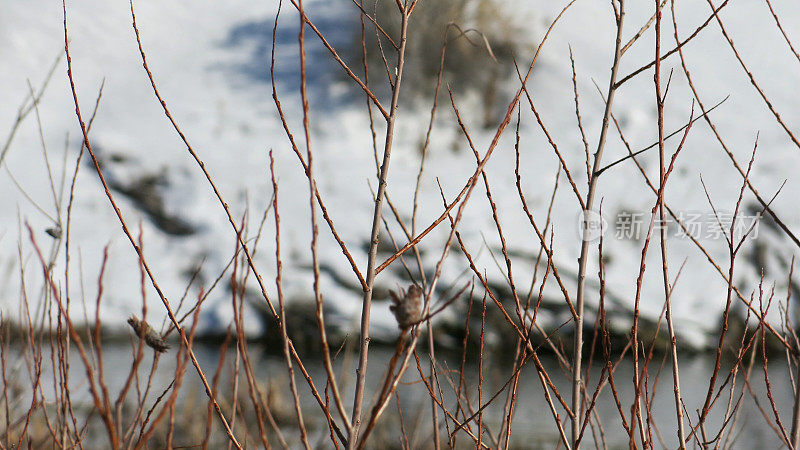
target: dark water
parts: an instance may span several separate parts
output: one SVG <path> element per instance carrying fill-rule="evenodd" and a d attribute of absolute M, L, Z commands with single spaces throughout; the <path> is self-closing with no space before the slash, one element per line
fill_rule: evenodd
<path fill-rule="evenodd" d="M 765 387 L 763 361 L 758 355 L 748 378 L 752 394 L 746 387 L 741 397 L 745 377 L 742 370 L 737 374 L 733 403 L 741 402 L 733 431 L 726 430 L 723 440 L 737 439 L 730 448 L 780 448 L 783 442 L 773 429 L 776 421 Z M 431 409 L 429 396 L 413 358 L 396 397 L 372 437 L 385 445 L 400 444 L 400 408 L 403 427 L 413 448 L 429 448 L 431 440 Z M 556 448 L 559 438 L 555 422 L 544 398 L 542 386 L 532 361 L 521 370 L 512 429 L 511 448 Z M 299 443 L 285 362 L 281 354 L 267 353 L 252 344 L 249 351 L 259 386 L 270 399 L 270 405 L 287 441 L 293 446 Z M 648 370 L 647 390 L 652 418 L 650 432 L 657 448 L 677 448 L 676 420 L 670 363 L 659 356 L 652 361 Z M 705 398 L 713 367 L 713 354 L 680 358 L 681 387 L 686 409 L 693 425 Z M 767 366 L 772 396 L 782 424 L 791 429 L 793 393 L 785 359 L 773 356 Z M 607 385 L 598 397 L 593 411 L 602 423 L 602 434 L 607 448 L 627 448 L 627 435 L 621 425 L 620 412 Z M 129 343 L 106 343 L 102 352 L 105 380 L 112 398 L 119 392 L 130 370 L 132 349 Z M 311 441 L 325 443 L 328 438 L 327 426 L 305 380 L 295 365 L 296 379 Z M 198 423 L 205 424 L 207 400 L 196 372 L 190 363 L 180 390 L 179 402 L 196 413 Z M 440 355 L 438 384 L 446 406 L 452 411 L 456 410 L 455 391 L 458 382 L 459 354 Z M 512 373 L 511 362 L 487 358 L 483 364 L 483 403 L 492 397 L 509 379 Z M 29 405 L 31 382 L 24 359 L 8 357 L 6 368 L 10 384 L 21 392 L 17 406 L 24 409 Z M 151 405 L 173 380 L 177 351 L 172 350 L 160 358 L 146 405 Z M 633 392 L 631 360 L 622 360 L 613 376 L 622 408 L 629 420 Z M 71 354 L 71 389 L 73 404 L 91 405 L 85 370 L 77 352 Z M 369 405 L 391 355 L 391 348 L 373 348 L 370 354 L 368 389 L 365 403 Z M 356 354 L 343 349 L 335 363 L 346 407 L 351 405 L 354 370 L 342 371 L 342 367 L 355 367 Z M 552 355 L 540 355 L 541 363 L 566 402 L 570 402 L 570 379 Z M 211 383 L 221 354 L 219 346 L 197 345 L 194 351 L 199 363 Z M 474 410 L 478 402 L 478 360 L 470 358 L 464 368 L 464 392 Z M 232 398 L 237 350 L 229 347 L 219 386 L 221 398 Z M 713 439 L 722 423 L 728 401 L 729 392 L 727 386 L 713 408 L 707 423 L 707 439 Z M 499 431 L 506 395 L 504 391 L 483 413 L 483 421 L 495 437 Z M 305 367 L 314 380 L 319 391 L 323 393 L 326 376 L 320 360 L 310 354 L 305 360 Z M 52 398 L 52 369 L 48 357 L 44 356 L 42 385 L 46 397 Z M 152 353 L 148 350 L 138 372 L 142 387 L 152 366 Z M 239 398 L 244 405 L 249 401 L 243 366 L 240 365 Z M 588 390 L 593 394 L 603 366 L 593 364 Z M 457 446 L 469 448 L 475 444 L 464 432 L 458 434 Z M 97 419 L 97 447 L 105 445 L 102 427 Z M 585 448 L 595 447 L 591 429 L 586 428 Z M 445 436 L 454 429 L 450 420 L 446 429 L 440 412 L 441 435 Z M 730 363 L 723 365 L 717 386 L 727 379 Z M 428 374 L 428 355 L 419 354 L 423 373 Z M 559 406 L 558 413 L 568 435 L 569 429 L 565 413 Z M 601 430 L 595 426 L 594 433 L 600 441 Z M 199 444 L 201 436 L 185 444 Z M 485 434 L 484 441 L 491 447 L 491 441 Z M 224 438 L 218 429 L 214 435 Z"/>

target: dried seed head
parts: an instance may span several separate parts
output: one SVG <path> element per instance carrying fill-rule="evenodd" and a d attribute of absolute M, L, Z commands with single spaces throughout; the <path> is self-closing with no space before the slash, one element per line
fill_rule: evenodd
<path fill-rule="evenodd" d="M 169 349 L 169 345 L 166 342 L 147 322 L 140 320 L 136 316 L 131 316 L 127 321 L 139 338 L 144 339 L 145 343 L 159 353 L 164 353 Z"/>
<path fill-rule="evenodd" d="M 421 288 L 415 285 L 410 285 L 407 291 L 400 288 L 400 293 L 390 292 L 392 299 L 392 304 L 390 308 L 394 315 L 398 323 L 399 328 L 404 329 L 408 328 L 416 324 L 420 319 L 422 311 L 422 305 L 423 293 Z"/>
<path fill-rule="evenodd" d="M 56 226 L 48 228 L 45 230 L 48 235 L 55 239 L 60 239 L 62 235 L 62 229 L 60 225 L 56 225 Z"/>

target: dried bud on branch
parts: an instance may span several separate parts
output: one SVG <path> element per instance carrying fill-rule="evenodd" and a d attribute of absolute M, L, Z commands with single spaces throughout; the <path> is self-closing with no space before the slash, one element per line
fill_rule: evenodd
<path fill-rule="evenodd" d="M 389 308 L 394 314 L 400 328 L 405 329 L 414 325 L 420 320 L 422 309 L 422 303 L 423 293 L 421 288 L 415 285 L 412 285 L 406 290 L 401 289 L 399 295 L 394 292 L 390 292 L 393 304 Z"/>
<path fill-rule="evenodd" d="M 144 340 L 146 344 L 157 352 L 162 353 L 166 352 L 169 348 L 169 346 L 165 341 L 147 322 L 140 320 L 136 316 L 131 316 L 126 322 L 131 326 L 138 337 Z"/>

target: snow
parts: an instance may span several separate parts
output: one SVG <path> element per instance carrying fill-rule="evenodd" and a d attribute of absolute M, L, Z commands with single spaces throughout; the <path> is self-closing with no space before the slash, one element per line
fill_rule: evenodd
<path fill-rule="evenodd" d="M 278 173 L 285 297 L 289 299 L 311 298 L 308 184 L 286 137 L 271 98 L 269 54 L 277 2 L 178 0 L 164 3 L 140 0 L 134 3 L 144 48 L 158 87 L 183 132 L 208 169 L 238 224 L 247 210 L 247 238 L 253 238 L 272 194 L 268 151 L 274 151 Z M 89 117 L 103 79 L 106 83 L 90 139 L 100 155 L 125 159 L 107 162 L 107 175 L 125 184 L 145 174 L 165 173 L 165 209 L 200 230 L 191 236 L 166 235 L 123 194 L 114 195 L 135 238 L 142 227 L 145 256 L 162 290 L 174 305 L 183 294 L 192 268 L 202 261 L 206 288 L 221 273 L 236 248 L 235 233 L 204 177 L 163 114 L 141 66 L 127 2 L 67 2 L 70 48 L 83 117 Z M 376 187 L 374 156 L 365 105 L 320 44 L 308 31 L 312 145 L 318 185 L 331 217 L 362 272 L 366 266 L 365 246 L 371 224 L 371 190 Z M 800 212 L 794 203 L 800 187 L 795 175 L 800 155 L 740 68 L 714 22 L 684 49 L 688 64 L 706 107 L 731 96 L 711 117 L 741 165 L 746 165 L 758 132 L 759 148 L 751 179 L 767 199 L 787 180 L 772 207 L 793 231 L 800 227 Z M 530 86 L 535 104 L 584 196 L 586 191 L 584 149 L 576 124 L 569 57 L 570 46 L 575 58 L 583 122 L 592 152 L 599 133 L 603 104 L 592 81 L 606 91 L 615 29 L 607 3 L 578 1 L 555 28 L 537 64 Z M 8 317 L 17 314 L 22 268 L 29 297 L 36 298 L 41 281 L 41 268 L 24 228 L 30 223 L 39 246 L 46 250 L 54 243 L 44 230 L 54 225 L 15 185 L 8 173 L 50 217 L 57 216 L 34 113 L 22 123 L 5 158 L 0 183 L 0 265 L 3 272 L 0 307 Z M 104 246 L 110 247 L 100 314 L 105 323 L 116 323 L 141 310 L 140 277 L 136 257 L 86 157 L 77 178 L 71 228 L 70 295 L 78 304 L 83 297 L 92 316 Z M 0 130 L 11 130 L 19 106 L 28 96 L 28 80 L 38 90 L 54 60 L 63 52 L 62 12 L 57 1 L 6 0 L 0 7 Z M 795 90 L 799 67 L 775 28 L 766 6 L 753 1 L 728 5 L 721 16 L 744 59 L 789 128 L 800 122 Z M 678 211 L 710 213 L 700 176 L 718 210 L 733 211 L 742 181 L 703 120 L 693 126 L 666 191 L 666 201 Z M 670 277 L 681 273 L 672 297 L 678 331 L 698 342 L 715 327 L 725 300 L 725 282 L 690 241 L 676 237 L 669 241 Z M 476 161 L 458 130 L 444 92 L 424 174 L 417 232 L 443 211 L 438 185 L 451 200 L 474 170 Z M 81 143 L 63 58 L 37 109 L 57 191 L 66 173 L 67 189 Z M 519 252 L 535 256 L 539 243 L 520 207 L 513 174 L 515 160 L 512 122 L 486 169 L 507 241 Z M 429 120 L 430 101 L 400 108 L 388 193 L 406 221 L 410 216 L 421 141 Z M 522 187 L 536 220 L 543 225 L 559 163 L 522 97 L 521 152 Z M 279 21 L 276 76 L 279 96 L 300 151 L 305 152 L 297 78 L 297 13 L 285 5 Z M 646 71 L 619 90 L 614 111 L 635 151 L 657 139 L 652 71 Z M 465 243 L 490 278 L 502 283 L 505 264 L 496 265 L 486 243 L 499 259 L 500 243 L 481 184 L 473 194 L 460 227 Z M 655 198 L 630 160 L 606 172 L 598 186 L 604 214 L 611 224 L 620 210 L 649 213 Z M 577 223 L 580 209 L 562 172 L 553 213 L 555 262 L 573 287 L 580 245 Z M 618 239 L 606 234 L 607 292 L 631 307 L 644 239 Z M 305 1 L 310 16 L 342 46 L 357 20 L 356 10 L 346 1 Z M 665 112 L 668 132 L 682 126 L 690 116 L 691 95 L 676 54 L 662 65 L 665 75 L 674 70 Z M 664 300 L 659 250 L 654 240 L 649 250 L 642 304 L 645 315 L 658 316 Z M 324 273 L 321 286 L 325 297 L 355 329 L 360 312 L 360 296 Z M 257 265 L 275 302 L 274 219 L 270 212 L 257 251 Z M 566 2 L 519 2 L 507 5 L 532 21 L 537 40 Z M 495 130 L 480 128 L 477 98 L 455 98 L 480 154 L 486 151 Z M 354 280 L 350 267 L 324 223 L 320 223 L 321 262 L 339 276 Z M 710 14 L 707 1 L 689 1 L 676 4 L 680 37 L 685 37 Z M 224 327 L 231 318 L 229 293 L 219 286 L 204 305 L 206 323 Z M 652 29 L 625 54 L 620 74 L 626 75 L 654 57 Z M 652 15 L 652 2 L 628 2 L 625 41 Z M 449 227 L 445 221 L 423 246 L 423 261 L 432 271 Z M 453 254 L 445 267 L 442 285 L 467 282 L 461 257 Z M 743 262 L 736 278 L 746 296 L 757 287 L 759 270 Z M 529 286 L 533 268 L 531 258 L 515 258 L 513 268 L 517 286 Z M 374 308 L 373 326 L 388 333 L 396 327 L 385 301 Z M 628 154 L 612 127 L 604 159 L 609 163 Z M 782 23 L 789 32 L 800 28 L 800 11 L 778 3 Z M 703 240 L 709 252 L 727 272 L 727 250 L 723 240 Z M 776 283 L 784 299 L 787 270 L 768 270 L 764 286 Z M 795 250 L 786 239 L 774 239 L 771 251 L 788 261 Z M 658 177 L 657 149 L 640 158 L 649 176 Z M 161 317 L 165 312 L 153 290 L 147 287 L 148 313 Z M 665 11 L 662 49 L 674 47 L 669 11 Z M 379 285 L 392 289 L 402 285 L 397 273 L 379 276 Z M 63 247 L 56 261 L 57 285 L 65 290 Z M 551 278 L 544 289 L 548 300 L 563 300 Z M 508 103 L 514 80 L 510 81 L 499 102 Z M 392 233 L 400 246 L 407 240 L 393 224 Z M 591 283 L 598 271 L 596 256 L 588 269 Z M 665 146 L 670 155 L 678 145 L 678 136 Z M 532 55 L 516 55 L 523 65 Z M 250 315 L 249 330 L 258 330 Z M 383 127 L 376 128 L 380 145 Z"/>

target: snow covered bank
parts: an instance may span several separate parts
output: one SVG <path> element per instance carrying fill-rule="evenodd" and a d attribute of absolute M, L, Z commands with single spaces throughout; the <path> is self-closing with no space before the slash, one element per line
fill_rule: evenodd
<path fill-rule="evenodd" d="M 311 294 L 307 181 L 285 135 L 271 98 L 268 63 L 277 2 L 214 1 L 136 2 L 143 45 L 160 91 L 237 218 L 247 213 L 247 238 L 254 238 L 272 195 L 267 152 L 274 151 L 279 177 L 286 298 L 307 301 Z M 142 226 L 145 255 L 168 299 L 177 304 L 197 267 L 203 267 L 187 297 L 197 297 L 199 285 L 208 288 L 231 261 L 237 238 L 205 179 L 166 120 L 143 72 L 126 2 L 85 1 L 67 3 L 71 51 L 81 106 L 86 116 L 106 80 L 90 138 L 103 158 L 106 174 L 118 184 L 117 197 L 128 223 Z M 7 316 L 17 315 L 22 268 L 30 298 L 37 296 L 42 276 L 23 225 L 30 224 L 44 249 L 54 242 L 45 230 L 66 219 L 66 200 L 81 141 L 62 58 L 36 110 L 23 120 L 2 162 L 0 178 L 0 305 Z M 360 267 L 365 267 L 376 171 L 367 108 L 313 35 L 309 37 L 312 148 L 319 188 L 335 226 Z M 796 175 L 800 154 L 751 85 L 714 23 L 683 49 L 695 84 L 708 107 L 730 96 L 710 117 L 741 165 L 746 163 L 759 133 L 759 148 L 750 181 L 768 198 L 787 180 L 772 207 L 791 230 L 800 229 L 800 211 L 795 204 L 800 188 Z M 556 27 L 542 53 L 530 87 L 534 103 L 571 171 L 578 175 L 585 166 L 584 147 L 576 125 L 569 47 L 574 54 L 583 123 L 590 143 L 598 136 L 603 103 L 592 81 L 605 89 L 614 33 L 607 6 L 579 0 Z M 84 297 L 91 315 L 104 246 L 110 245 L 101 315 L 105 323 L 123 322 L 130 313 L 141 311 L 140 278 L 135 257 L 86 158 L 77 177 L 71 227 L 70 294 L 76 306 Z M 36 91 L 63 50 L 61 6 L 55 2 L 10 0 L 0 6 L 0 109 L 0 130 L 12 130 L 18 108 L 29 95 L 28 80 Z M 630 160 L 608 170 L 599 183 L 603 214 L 610 226 L 605 243 L 607 298 L 625 308 L 632 307 L 644 233 L 615 236 L 622 219 L 640 217 L 645 228 L 655 198 Z M 677 213 L 702 215 L 705 228 L 715 224 L 700 175 L 718 211 L 733 212 L 742 180 L 705 122 L 693 126 L 664 198 Z M 777 32 L 753 33 L 760 23 L 773 23 L 766 6 L 754 3 L 734 3 L 722 13 L 729 32 L 785 123 L 800 124 L 794 86 L 800 69 Z M 716 326 L 725 301 L 726 283 L 690 240 L 675 235 L 668 243 L 673 278 L 684 264 L 672 296 L 678 332 L 699 344 Z M 443 93 L 422 181 L 418 231 L 442 213 L 439 185 L 451 199 L 475 169 L 474 160 Z M 514 133 L 505 133 L 486 171 L 511 253 L 517 285 L 529 287 L 539 243 L 521 207 L 514 180 Z M 388 191 L 395 208 L 409 220 L 431 98 L 401 107 Z M 560 164 L 524 101 L 520 138 L 522 187 L 536 219 L 544 223 Z M 766 286 L 777 283 L 777 292 L 786 292 L 788 264 L 798 247 L 763 223 L 756 241 L 748 243 L 734 281 L 746 297 L 757 285 L 763 265 Z M 357 329 L 361 298 L 350 267 L 324 224 L 321 229 L 322 291 L 342 328 Z M 506 267 L 500 258 L 500 243 L 483 190 L 472 197 L 459 230 L 478 267 L 496 284 L 504 285 Z M 614 112 L 633 150 L 651 145 L 657 137 L 652 75 L 647 70 L 619 91 Z M 554 261 L 573 290 L 579 250 L 579 206 L 562 172 L 552 214 Z M 279 23 L 276 72 L 278 92 L 296 137 L 302 136 L 297 74 L 296 12 L 284 7 Z M 358 12 L 350 2 L 307 1 L 310 18 L 333 34 L 331 42 L 344 47 L 358 23 Z M 664 71 L 675 69 L 666 107 L 666 130 L 678 129 L 690 118 L 691 94 L 676 55 L 665 61 Z M 383 295 L 374 311 L 373 324 L 379 333 L 396 334 L 386 291 L 406 284 L 398 261 L 377 280 Z M 479 153 L 486 151 L 494 129 L 481 127 L 480 92 L 454 98 Z M 532 34 L 540 33 L 564 5 L 560 2 L 508 2 Z M 664 302 L 658 251 L 650 251 L 643 293 L 643 313 L 655 318 Z M 226 327 L 232 316 L 226 275 L 205 303 L 204 324 L 214 331 Z M 133 194 L 149 179 L 149 188 L 161 195 L 161 211 L 193 233 L 171 233 Z M 707 3 L 698 1 L 678 4 L 679 36 L 686 37 L 711 14 Z M 265 278 L 275 276 L 273 225 L 270 215 L 257 246 L 257 264 Z M 622 71 L 626 75 L 652 59 L 652 32 L 629 49 Z M 445 222 L 421 247 L 424 264 L 432 271 L 448 228 Z M 464 258 L 453 254 L 445 267 L 442 286 L 468 282 Z M 710 255 L 726 270 L 727 244 L 711 232 L 700 239 Z M 635 3 L 626 20 L 632 25 L 647 21 L 653 5 Z M 611 162 L 628 154 L 614 131 L 604 158 Z M 800 11 L 785 6 L 780 17 L 787 29 L 800 28 Z M 564 302 L 558 286 L 550 278 L 544 288 L 545 302 Z M 640 159 L 646 173 L 657 177 L 658 157 L 652 150 Z M 148 287 L 149 314 L 163 315 L 161 303 Z M 506 105 L 517 84 L 512 76 L 496 103 Z M 597 286 L 597 258 L 589 263 L 590 286 Z M 58 250 L 55 273 L 64 273 L 64 248 Z M 406 241 L 398 227 L 389 221 L 399 246 Z M 533 54 L 528 47 L 517 58 L 523 66 Z M 250 330 L 258 331 L 256 316 L 248 315 Z M 676 149 L 680 136 L 668 141 L 668 152 Z M 673 48 L 672 36 L 665 32 L 664 47 Z M 585 193 L 586 180 L 577 176 L 578 190 Z M 51 192 L 65 192 L 59 207 Z M 41 150 L 39 122 L 47 157 Z M 750 193 L 743 204 L 756 205 Z M 596 287 L 588 301 L 596 303 Z"/>

